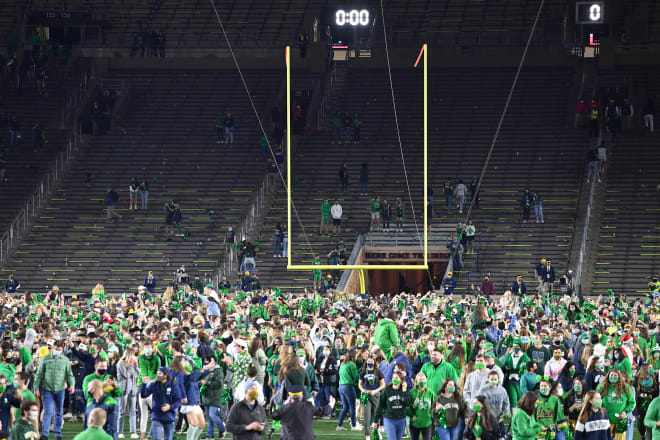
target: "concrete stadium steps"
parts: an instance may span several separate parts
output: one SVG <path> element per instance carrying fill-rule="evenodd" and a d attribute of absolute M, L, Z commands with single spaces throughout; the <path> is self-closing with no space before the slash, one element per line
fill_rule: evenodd
<path fill-rule="evenodd" d="M 3 104 L 8 115 L 16 115 L 21 124 L 21 138 L 18 146 L 9 146 L 9 124 L 0 126 L 0 144 L 7 164 L 6 171 L 7 183 L 0 183 L 0 235 L 4 232 L 34 192 L 39 181 L 45 173 L 52 165 L 70 136 L 70 129 L 61 129 L 61 110 L 68 95 L 79 82 L 74 79 L 63 79 L 61 73 L 52 72 L 48 85 L 48 97 L 39 97 L 34 81 L 25 82 L 19 91 L 16 91 L 15 82 L 8 80 L 0 80 Z M 34 144 L 33 127 L 38 123 L 45 127 L 45 136 L 48 142 L 40 153 L 34 152 Z"/>
<path fill-rule="evenodd" d="M 478 280 L 481 275 L 491 272 L 500 290 L 520 273 L 531 281 L 535 262 L 542 257 L 554 258 L 558 270 L 564 270 L 572 242 L 580 174 L 584 165 L 586 142 L 583 134 L 567 129 L 565 84 L 571 80 L 572 69 L 525 69 L 522 75 L 481 189 L 481 208 L 473 212 L 473 219 L 482 237 L 482 251 L 472 276 Z M 350 249 L 357 232 L 366 232 L 369 222 L 368 204 L 371 196 L 378 194 L 391 201 L 401 196 L 406 205 L 406 223 L 411 224 L 411 211 L 396 133 L 386 70 L 351 69 L 346 79 L 345 91 L 337 109 L 360 113 L 363 121 L 360 144 L 332 144 L 331 119 L 322 133 L 302 138 L 295 142 L 292 176 L 301 180 L 293 188 L 293 199 L 312 243 L 308 246 L 295 218 L 292 233 L 292 257 L 295 264 L 310 263 L 314 252 L 327 253 L 336 243 L 336 237 L 319 236 L 320 206 L 324 198 L 339 198 L 346 217 L 344 224 L 351 229 L 341 234 Z M 513 76 L 510 69 L 463 69 L 431 74 L 429 97 L 429 175 L 435 198 L 433 222 L 454 223 L 464 219 L 454 210 L 448 216 L 441 187 L 447 177 L 462 178 L 467 187 L 473 177 L 479 175 Z M 393 71 L 393 79 L 406 165 L 418 223 L 421 227 L 423 207 L 421 73 L 408 71 Z M 544 200 L 545 224 L 520 224 L 521 210 L 519 206 L 522 189 L 527 186 L 539 191 Z M 259 242 L 272 244 L 272 232 L 276 223 L 286 221 L 286 198 L 283 189 L 270 208 Z M 265 283 L 285 281 L 280 275 L 286 266 L 285 261 L 271 258 L 271 251 L 266 251 L 257 266 Z M 338 170 L 343 160 L 348 161 L 352 184 L 347 195 L 340 194 Z M 368 161 L 370 171 L 369 196 L 359 196 L 359 165 Z M 295 272 L 293 282 L 286 286 L 300 289 L 311 284 L 311 272 L 300 276 Z M 464 289 L 474 256 L 465 256 L 466 269 L 459 271 L 459 286 Z"/>
<path fill-rule="evenodd" d="M 131 291 L 143 282 L 147 270 L 153 270 L 163 289 L 178 266 L 185 263 L 190 274 L 212 275 L 224 251 L 223 240 L 226 227 L 240 222 L 255 189 L 266 170 L 265 160 L 257 158 L 259 133 L 254 115 L 234 71 L 208 72 L 114 71 L 109 77 L 125 79 L 140 92 L 125 122 L 126 134 L 115 128 L 105 136 L 90 138 L 90 144 L 50 201 L 48 207 L 12 256 L 2 273 L 13 271 L 27 290 L 41 290 L 55 282 L 66 292 L 88 292 L 100 280 L 112 294 Z M 279 86 L 280 72 L 246 71 L 245 76 L 258 109 L 262 109 Z M 187 241 L 177 236 L 170 241 L 163 235 L 164 203 L 174 197 L 182 205 L 184 230 L 192 235 Z M 146 176 L 150 184 L 149 210 L 128 211 L 130 178 Z M 235 119 L 235 144 L 215 144 L 215 115 L 221 111 L 231 111 Z M 121 195 L 117 211 L 125 217 L 117 223 L 106 223 L 103 201 L 108 186 L 112 186 Z M 82 182 L 86 172 L 93 173 L 93 183 L 88 187 Z M 214 209 L 213 230 L 206 209 Z"/>

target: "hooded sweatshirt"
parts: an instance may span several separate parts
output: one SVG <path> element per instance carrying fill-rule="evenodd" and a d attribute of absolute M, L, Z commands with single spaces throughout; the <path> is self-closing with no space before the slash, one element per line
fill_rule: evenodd
<path fill-rule="evenodd" d="M 380 347 L 388 358 L 391 359 L 390 354 L 390 350 L 393 345 L 399 345 L 400 341 L 396 324 L 391 319 L 385 318 L 380 321 L 376 327 L 374 335 L 374 343 Z"/>

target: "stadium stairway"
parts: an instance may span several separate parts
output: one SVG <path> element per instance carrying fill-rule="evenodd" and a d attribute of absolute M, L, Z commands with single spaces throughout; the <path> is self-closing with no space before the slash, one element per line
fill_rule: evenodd
<path fill-rule="evenodd" d="M 266 171 L 266 163 L 259 155 L 257 123 L 237 75 L 232 71 L 207 72 L 141 70 L 137 71 L 111 71 L 107 77 L 125 79 L 139 92 L 125 122 L 126 134 L 115 128 L 105 136 L 93 137 L 74 168 L 56 191 L 43 214 L 35 223 L 2 271 L 2 278 L 13 271 L 26 290 L 39 292 L 56 283 L 66 293 L 88 293 L 97 282 L 105 282 L 106 292 L 117 293 L 132 291 L 142 283 L 149 269 L 160 279 L 159 292 L 173 279 L 173 272 L 184 263 L 189 274 L 211 279 L 224 251 L 223 238 L 227 226 L 237 224 L 242 218 L 251 196 Z M 244 71 L 245 77 L 258 110 L 263 109 L 279 88 L 281 73 L 268 71 Z M 187 239 L 165 236 L 163 229 L 165 216 L 164 202 L 176 198 L 182 206 L 184 232 L 191 234 Z M 148 210 L 129 210 L 128 186 L 132 177 L 145 177 L 150 185 Z M 231 111 L 235 119 L 235 141 L 234 145 L 216 144 L 215 117 L 219 111 Z M 107 223 L 103 201 L 108 187 L 112 187 L 121 195 L 117 211 L 124 217 L 116 223 Z M 93 173 L 92 183 L 88 186 L 82 182 L 86 173 Z M 209 218 L 208 210 L 213 210 L 215 214 Z"/>
<path fill-rule="evenodd" d="M 481 236 L 481 251 L 471 279 L 479 286 L 481 276 L 490 272 L 500 293 L 520 273 L 531 287 L 535 263 L 541 258 L 552 258 L 559 274 L 566 269 L 575 224 L 577 197 L 588 143 L 582 133 L 567 129 L 567 102 L 566 85 L 574 75 L 571 68 L 530 68 L 523 71 L 482 186 L 480 208 L 475 210 L 472 217 Z M 323 200 L 338 198 L 343 207 L 345 227 L 341 235 L 350 251 L 357 233 L 368 230 L 370 197 L 376 194 L 391 201 L 401 197 L 406 205 L 406 222 L 412 227 L 413 219 L 395 126 L 387 70 L 349 69 L 339 111 L 360 112 L 363 123 L 361 144 L 332 144 L 331 120 L 324 131 L 303 138 L 293 147 L 295 152 L 304 152 L 295 157 L 292 164 L 293 198 L 305 229 L 304 233 L 293 216 L 292 255 L 294 264 L 311 263 L 314 254 L 324 255 L 334 248 L 337 237 L 319 236 L 320 206 Z M 513 69 L 449 69 L 431 73 L 429 96 L 429 181 L 434 193 L 433 222 L 454 223 L 465 219 L 454 208 L 449 215 L 444 207 L 442 184 L 449 176 L 455 181 L 460 178 L 468 187 L 472 178 L 479 175 L 513 77 Z M 413 71 L 392 71 L 401 136 L 416 220 L 421 228 L 423 199 L 421 73 Z M 311 272 L 302 272 L 285 278 L 286 260 L 272 258 L 272 232 L 276 223 L 286 221 L 286 193 L 281 189 L 270 210 L 259 240 L 265 250 L 257 266 L 263 284 L 298 289 L 311 286 Z M 521 224 L 520 198 L 525 187 L 539 191 L 544 201 L 545 224 L 528 223 Z M 359 195 L 359 170 L 361 162 L 367 162 L 370 170 L 369 196 Z M 338 171 L 343 160 L 347 162 L 352 183 L 346 195 L 340 193 Z M 465 255 L 465 268 L 458 271 L 460 289 L 465 290 L 474 255 Z"/>
<path fill-rule="evenodd" d="M 600 76 L 603 82 L 611 84 L 618 78 L 629 78 L 631 82 L 631 97 L 634 108 L 633 129 L 617 134 L 615 141 L 606 141 L 610 146 L 607 168 L 600 190 L 605 192 L 605 201 L 600 215 L 598 248 L 593 270 L 593 294 L 606 294 L 610 288 L 617 294 L 642 295 L 647 293 L 650 276 L 660 273 L 660 210 L 659 206 L 660 182 L 657 171 L 660 167 L 660 157 L 657 151 L 657 133 L 651 134 L 644 126 L 642 110 L 648 96 L 654 97 L 656 104 L 660 91 L 660 75 L 653 67 L 637 66 L 601 72 Z"/>

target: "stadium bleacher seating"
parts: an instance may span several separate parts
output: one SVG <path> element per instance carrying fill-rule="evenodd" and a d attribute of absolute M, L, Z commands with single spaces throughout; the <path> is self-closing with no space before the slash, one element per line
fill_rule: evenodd
<path fill-rule="evenodd" d="M 542 257 L 553 258 L 558 272 L 565 270 L 575 227 L 578 186 L 581 176 L 587 144 L 582 134 L 567 129 L 566 108 L 569 99 L 564 88 L 573 71 L 569 68 L 531 68 L 523 71 L 486 176 L 481 193 L 481 207 L 472 214 L 481 237 L 481 255 L 471 279 L 479 286 L 481 274 L 491 273 L 500 291 L 520 273 L 530 282 L 533 278 L 534 264 Z M 292 257 L 295 264 L 310 263 L 314 253 L 325 254 L 335 246 L 336 238 L 318 236 L 322 199 L 339 197 L 346 217 L 343 237 L 350 248 L 356 234 L 367 229 L 369 220 L 368 207 L 369 197 L 359 196 L 358 175 L 360 163 L 368 162 L 370 169 L 370 195 L 379 194 L 390 201 L 400 196 L 407 204 L 407 230 L 414 229 L 394 122 L 387 71 L 353 69 L 348 72 L 338 109 L 360 113 L 364 122 L 361 144 L 329 145 L 332 137 L 330 121 L 322 135 L 304 137 L 293 150 L 305 154 L 293 159 L 294 201 L 311 242 L 309 247 L 294 217 L 292 237 Z M 462 178 L 467 186 L 481 169 L 514 74 L 512 69 L 450 69 L 431 74 L 429 96 L 429 173 L 434 195 L 434 222 L 455 223 L 461 220 L 455 209 L 447 216 L 441 186 L 447 177 Z M 422 83 L 420 72 L 392 71 L 402 140 L 418 224 L 422 225 Z M 265 284 L 284 283 L 285 259 L 272 259 L 272 233 L 276 222 L 286 221 L 286 194 L 281 190 L 270 212 L 259 240 L 266 250 L 256 269 Z M 526 186 L 539 191 L 544 200 L 546 224 L 521 224 L 520 196 Z M 348 162 L 353 184 L 347 195 L 340 195 L 338 169 L 343 160 Z M 311 284 L 311 273 L 301 272 L 282 287 L 300 289 Z M 474 257 L 465 255 L 466 268 L 458 272 L 463 288 Z"/>
<path fill-rule="evenodd" d="M 617 294 L 639 295 L 647 292 L 647 283 L 652 275 L 657 275 L 660 268 L 660 210 L 657 203 L 660 180 L 657 175 L 660 159 L 657 153 L 657 134 L 651 135 L 644 127 L 642 109 L 648 97 L 657 97 L 660 92 L 660 77 L 654 68 L 646 66 L 636 66 L 601 72 L 601 82 L 611 85 L 617 79 L 626 78 L 630 81 L 632 101 L 635 109 L 633 131 L 618 134 L 608 160 L 608 169 L 603 181 L 605 197 L 600 219 L 599 245 L 593 272 L 593 294 L 605 294 L 610 288 Z"/>
<path fill-rule="evenodd" d="M 235 86 L 240 81 L 235 71 L 144 71 L 111 71 L 109 78 L 125 78 L 137 91 L 133 108 L 124 124 L 126 135 L 116 128 L 106 135 L 90 139 L 90 146 L 81 154 L 75 172 L 69 174 L 3 269 L 2 278 L 12 271 L 28 291 L 57 283 L 65 292 L 89 292 L 98 281 L 104 282 L 108 292 L 132 291 L 141 284 L 147 270 L 153 270 L 163 287 L 172 280 L 174 271 L 182 264 L 186 264 L 189 272 L 213 276 L 224 251 L 223 238 L 227 225 L 236 225 L 243 216 L 251 195 L 266 171 L 265 160 L 258 157 L 258 135 L 256 120 L 243 89 Z M 256 104 L 260 110 L 279 88 L 281 72 L 245 71 L 245 76 Z M 177 237 L 169 241 L 163 233 L 164 202 L 176 198 L 182 206 L 184 230 L 192 235 L 187 240 Z M 128 187 L 131 177 L 147 177 L 150 184 L 149 210 L 128 211 Z M 236 119 L 235 145 L 215 144 L 215 115 L 230 110 Z M 120 194 L 118 211 L 124 218 L 117 223 L 107 223 L 103 200 L 110 185 Z M 83 184 L 83 176 L 92 172 L 93 180 L 90 186 Z M 206 214 L 209 209 L 216 212 L 212 219 Z"/>

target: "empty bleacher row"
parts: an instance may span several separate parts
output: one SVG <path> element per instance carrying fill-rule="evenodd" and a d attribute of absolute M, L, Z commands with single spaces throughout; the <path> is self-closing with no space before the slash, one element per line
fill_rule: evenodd
<path fill-rule="evenodd" d="M 532 280 L 534 264 L 542 257 L 553 258 L 559 271 L 565 270 L 574 232 L 578 192 L 587 144 L 583 134 L 567 129 L 565 110 L 569 99 L 565 86 L 574 72 L 569 68 L 541 68 L 523 70 L 483 185 L 480 208 L 474 211 L 473 218 L 481 237 L 481 254 L 472 279 L 491 272 L 500 290 L 520 273 L 528 280 Z M 369 197 L 359 195 L 359 166 L 366 161 L 370 169 L 369 191 L 391 201 L 401 197 L 406 204 L 407 232 L 414 229 L 397 136 L 386 70 L 349 70 L 338 109 L 360 113 L 364 124 L 361 144 L 331 144 L 332 130 L 330 121 L 322 133 L 301 139 L 294 149 L 297 154 L 292 163 L 294 200 L 311 243 L 310 247 L 295 218 L 291 235 L 293 263 L 310 263 L 314 254 L 326 255 L 338 238 L 319 236 L 320 206 L 324 198 L 338 198 L 343 207 L 345 228 L 342 234 L 350 249 L 357 232 L 366 232 L 369 222 Z M 434 222 L 457 222 L 462 219 L 454 208 L 448 216 L 441 187 L 447 178 L 460 179 L 467 185 L 481 170 L 514 73 L 511 69 L 449 69 L 431 73 L 429 95 L 429 164 L 430 184 L 434 191 Z M 418 226 L 422 225 L 422 80 L 420 72 L 393 71 L 394 83 L 402 141 Z M 311 273 L 299 273 L 287 278 L 285 260 L 272 258 L 272 234 L 275 224 L 286 219 L 285 191 L 281 191 L 272 207 L 259 240 L 265 250 L 257 268 L 264 282 L 298 290 L 311 284 Z M 546 223 L 521 224 L 520 198 L 525 187 L 539 191 L 544 201 Z M 348 163 L 352 184 L 347 194 L 340 193 L 338 170 L 343 160 Z M 474 257 L 466 256 L 466 268 L 458 271 L 463 288 Z"/>
<path fill-rule="evenodd" d="M 212 277 L 224 251 L 223 238 L 227 226 L 237 224 L 244 215 L 253 191 L 265 173 L 266 163 L 259 156 L 256 120 L 236 73 L 232 71 L 113 71 L 107 77 L 125 79 L 137 92 L 124 126 L 126 134 L 115 128 L 106 135 L 92 138 L 88 147 L 81 155 L 73 172 L 68 175 L 2 271 L 2 279 L 12 271 L 27 290 L 39 290 L 56 283 L 66 292 L 88 292 L 98 282 L 105 282 L 107 292 L 118 293 L 133 290 L 143 282 L 147 270 L 153 270 L 163 288 L 180 264 L 186 264 L 189 273 Z M 281 72 L 245 71 L 245 76 L 257 108 L 263 109 L 279 88 Z M 175 198 L 182 207 L 184 232 L 191 234 L 185 241 L 182 237 L 166 238 L 163 228 L 165 218 L 164 203 Z M 149 185 L 149 210 L 129 210 L 128 188 L 131 177 L 146 177 Z M 235 119 L 235 141 L 234 145 L 216 144 L 215 119 L 217 112 L 231 112 Z M 116 223 L 106 223 L 104 199 L 108 187 L 113 187 L 119 194 L 118 212 L 124 217 Z M 83 182 L 86 173 L 91 173 L 92 181 L 89 185 Z"/>

